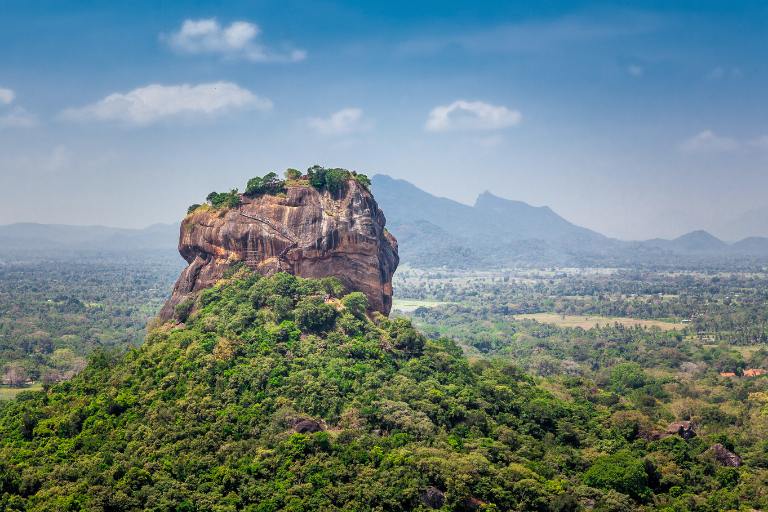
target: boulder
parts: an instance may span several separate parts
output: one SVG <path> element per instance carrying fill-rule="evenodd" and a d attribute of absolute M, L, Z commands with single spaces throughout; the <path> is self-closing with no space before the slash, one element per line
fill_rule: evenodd
<path fill-rule="evenodd" d="M 733 467 L 737 467 L 741 466 L 742 462 L 741 458 L 736 454 L 732 452 L 719 443 L 717 443 L 710 447 L 708 451 L 712 454 L 718 463 L 724 466 Z"/>
<path fill-rule="evenodd" d="M 301 434 L 312 433 L 320 432 L 324 430 L 321 424 L 315 420 L 309 419 L 302 419 L 296 421 L 293 426 L 294 431 Z"/>
<path fill-rule="evenodd" d="M 423 504 L 428 507 L 434 509 L 438 509 L 444 506 L 445 502 L 445 496 L 444 492 L 437 488 L 433 486 L 428 486 L 425 490 L 421 492 L 420 497 Z"/>
<path fill-rule="evenodd" d="M 672 435 L 677 435 L 681 437 L 686 440 L 696 437 L 695 426 L 691 421 L 678 421 L 670 424 L 667 428 L 666 432 L 667 436 Z"/>

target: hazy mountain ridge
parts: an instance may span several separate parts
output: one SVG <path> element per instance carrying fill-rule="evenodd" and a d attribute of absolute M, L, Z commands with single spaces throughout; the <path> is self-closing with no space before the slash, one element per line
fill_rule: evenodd
<path fill-rule="evenodd" d="M 752 237 L 730 244 L 701 229 L 670 240 L 624 241 L 608 237 L 570 222 L 547 206 L 535 207 L 524 202 L 505 199 L 488 192 L 481 193 L 473 206 L 434 196 L 403 180 L 394 179 L 385 175 L 377 175 L 373 177 L 373 190 L 387 215 L 388 227 L 400 239 L 403 261 L 425 265 L 497 265 L 527 263 L 584 265 L 613 265 L 661 262 L 684 256 L 691 259 L 755 257 L 768 257 L 768 238 Z"/>
<path fill-rule="evenodd" d="M 84 226 L 59 224 L 18 223 L 0 226 L 0 248 L 7 250 L 41 250 L 52 249 L 113 251 L 147 249 L 175 250 L 179 230 L 178 225 L 168 224 L 155 224 L 143 229 L 117 228 L 97 225 Z"/>
<path fill-rule="evenodd" d="M 421 266 L 462 266 L 477 267 L 528 264 L 591 266 L 612 266 L 667 263 L 674 266 L 682 261 L 689 263 L 727 259 L 768 260 L 768 237 L 751 236 L 729 244 L 706 231 L 696 230 L 673 239 L 654 239 L 642 241 L 624 241 L 608 237 L 590 229 L 572 223 L 547 206 L 534 207 L 524 202 L 501 198 L 487 191 L 479 195 L 473 206 L 435 196 L 406 181 L 392 178 L 386 175 L 375 175 L 371 183 L 378 202 L 386 213 L 387 227 L 398 239 L 402 261 Z M 179 227 L 171 224 L 158 224 L 142 229 L 113 228 L 102 226 L 77 226 L 50 224 L 20 223 L 0 226 L 0 250 L 45 252 L 57 250 L 114 252 L 140 250 L 175 251 Z"/>

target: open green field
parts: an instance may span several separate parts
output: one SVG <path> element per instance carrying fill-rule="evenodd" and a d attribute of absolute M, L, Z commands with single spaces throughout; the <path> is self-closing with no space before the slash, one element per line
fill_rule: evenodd
<path fill-rule="evenodd" d="M 393 301 L 393 310 L 398 310 L 404 313 L 409 313 L 414 311 L 418 308 L 421 307 L 431 308 L 450 303 L 433 300 L 404 299 L 399 299 L 395 298 Z"/>
<path fill-rule="evenodd" d="M 618 323 L 622 325 L 630 327 L 635 326 L 648 327 L 657 327 L 663 330 L 679 330 L 684 328 L 685 324 L 667 321 L 638 319 L 622 317 L 589 316 L 575 315 L 562 315 L 555 313 L 536 313 L 532 314 L 515 315 L 515 319 L 520 320 L 526 319 L 533 320 L 542 323 L 548 323 L 563 327 L 590 329 L 598 325 L 602 325 Z"/>
<path fill-rule="evenodd" d="M 38 391 L 42 390 L 42 384 L 34 384 L 28 387 L 16 388 L 8 387 L 4 386 L 0 386 L 0 400 L 9 400 L 13 399 L 20 393 L 26 391 Z"/>

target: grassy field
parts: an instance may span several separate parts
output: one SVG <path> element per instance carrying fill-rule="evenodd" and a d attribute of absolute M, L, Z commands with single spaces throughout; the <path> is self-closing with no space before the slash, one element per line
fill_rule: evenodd
<path fill-rule="evenodd" d="M 399 299 L 395 298 L 393 301 L 393 310 L 398 310 L 404 313 L 409 313 L 415 311 L 417 308 L 422 307 L 431 308 L 450 303 L 449 302 L 445 302 L 430 300 L 406 299 Z"/>
<path fill-rule="evenodd" d="M 18 388 L 13 388 L 4 386 L 0 386 L 0 400 L 8 400 L 13 399 L 20 393 L 26 391 L 38 391 L 42 390 L 42 384 L 34 384 L 28 387 Z"/>
<path fill-rule="evenodd" d="M 591 316 L 569 315 L 562 315 L 554 313 L 537 313 L 533 314 L 516 315 L 514 318 L 519 320 L 526 319 L 534 320 L 539 322 L 552 324 L 563 327 L 590 329 L 598 325 L 603 325 L 617 323 L 627 326 L 658 327 L 663 330 L 677 330 L 685 328 L 683 324 L 668 321 L 639 319 L 615 317 Z"/>

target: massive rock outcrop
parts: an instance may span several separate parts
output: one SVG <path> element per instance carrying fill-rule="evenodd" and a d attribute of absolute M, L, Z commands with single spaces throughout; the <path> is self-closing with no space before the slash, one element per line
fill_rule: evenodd
<path fill-rule="evenodd" d="M 179 252 L 189 264 L 177 280 L 172 295 L 159 314 L 163 321 L 172 318 L 177 305 L 196 296 L 197 292 L 216 283 L 235 262 L 243 262 L 255 271 L 266 275 L 281 271 L 308 278 L 334 276 L 340 279 L 349 291 L 362 291 L 368 296 L 370 310 L 388 314 L 392 304 L 392 276 L 398 264 L 397 241 L 385 228 L 385 217 L 370 192 L 352 178 L 338 194 L 315 189 L 306 182 L 287 187 L 286 193 L 277 195 L 243 196 L 239 207 L 225 209 L 199 208 L 183 219 L 180 230 Z"/>

